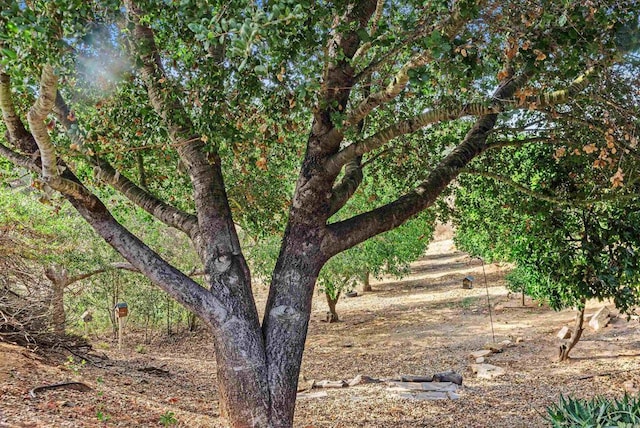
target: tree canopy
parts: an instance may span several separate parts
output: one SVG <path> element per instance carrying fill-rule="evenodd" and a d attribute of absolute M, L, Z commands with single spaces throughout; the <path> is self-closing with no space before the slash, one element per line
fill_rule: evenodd
<path fill-rule="evenodd" d="M 228 2 L 199 0 L 133 1 L 28 0 L 7 2 L 0 15 L 0 101 L 6 133 L 0 155 L 37 175 L 40 188 L 60 192 L 101 237 L 142 273 L 205 321 L 214 335 L 222 409 L 232 426 L 291 426 L 297 383 L 315 283 L 324 264 L 333 257 L 373 237 L 396 228 L 432 206 L 471 161 L 518 139 L 507 130 L 527 121 L 545 123 L 540 136 L 569 153 L 555 133 L 597 132 L 596 118 L 607 125 L 602 143 L 578 154 L 586 156 L 605 151 L 597 166 L 618 192 L 630 175 L 621 159 L 637 145 L 636 119 L 615 121 L 636 104 L 637 94 L 624 78 L 637 73 L 634 55 L 639 31 L 636 1 L 518 1 L 386 2 L 382 0 L 323 2 L 301 1 Z M 110 212 L 111 200 L 96 197 L 104 186 L 122 195 L 164 223 L 185 233 L 191 239 L 207 274 L 204 288 L 123 226 Z M 235 225 L 255 235 L 283 231 L 262 324 L 252 296 L 250 273 Z M 368 198 L 351 213 L 347 205 L 360 192 L 374 193 L 382 185 L 391 187 L 394 197 Z M 616 101 L 603 82 L 621 80 Z M 492 143 L 488 138 L 499 130 L 508 141 Z M 590 106 L 595 99 L 600 105 L 615 104 L 606 111 Z"/>

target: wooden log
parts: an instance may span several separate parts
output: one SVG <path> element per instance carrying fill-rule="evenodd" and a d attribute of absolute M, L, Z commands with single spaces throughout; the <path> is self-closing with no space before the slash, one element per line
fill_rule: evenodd
<path fill-rule="evenodd" d="M 448 371 L 434 374 L 433 378 L 433 382 L 450 382 L 454 383 L 458 385 L 462 385 L 463 379 L 461 375 L 452 370 Z"/>

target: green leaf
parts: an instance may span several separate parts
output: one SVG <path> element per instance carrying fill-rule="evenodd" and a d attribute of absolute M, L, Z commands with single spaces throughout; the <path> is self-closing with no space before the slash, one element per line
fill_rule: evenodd
<path fill-rule="evenodd" d="M 14 50 L 7 48 L 1 48 L 0 51 L 4 57 L 5 57 L 10 60 L 14 60 L 18 58 L 17 54 Z"/>
<path fill-rule="evenodd" d="M 362 28 L 361 28 L 357 30 L 357 34 L 361 41 L 364 42 L 369 42 L 370 40 L 369 32 Z"/>

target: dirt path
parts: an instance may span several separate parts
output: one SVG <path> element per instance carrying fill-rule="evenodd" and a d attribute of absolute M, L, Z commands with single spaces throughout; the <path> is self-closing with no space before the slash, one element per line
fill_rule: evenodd
<path fill-rule="evenodd" d="M 325 397 L 298 400 L 295 427 L 543 427 L 545 407 L 564 393 L 587 398 L 596 394 L 621 395 L 625 388 L 640 387 L 640 339 L 637 323 L 613 317 L 611 325 L 597 334 L 588 328 L 566 364 L 555 363 L 557 340 L 554 334 L 574 317 L 572 311 L 554 312 L 527 301 L 527 307 L 520 307 L 520 295 L 509 298 L 504 283 L 504 270 L 494 265 L 485 266 L 487 285 L 485 289 L 482 263 L 454 250 L 450 240 L 433 243 L 425 258 L 414 264 L 412 274 L 401 281 L 386 280 L 372 283 L 374 291 L 357 297 L 341 299 L 337 308 L 343 321 L 334 325 L 322 322 L 327 309 L 322 295 L 315 298 L 302 370 L 305 379 L 349 380 L 359 373 L 378 378 L 412 374 L 421 376 L 452 369 L 465 376 L 459 400 L 421 401 L 401 399 L 382 383 L 328 390 Z M 161 426 L 161 420 L 185 427 L 219 426 L 214 356 L 210 343 L 204 335 L 175 343 L 157 342 L 134 351 L 138 338 L 134 333 L 127 338 L 129 349 L 122 353 L 112 348 L 103 351 L 110 357 L 99 367 L 81 364 L 76 360 L 53 366 L 18 348 L 0 345 L 0 427 L 38 427 Z M 506 369 L 506 374 L 492 380 L 479 380 L 471 373 L 469 353 L 492 341 L 492 331 L 487 304 L 487 290 L 491 301 L 495 341 L 523 339 L 519 344 L 491 357 L 486 361 Z M 46 392 L 34 400 L 26 392 L 35 386 L 67 380 L 82 381 L 94 389 L 87 393 L 64 390 Z M 467 275 L 475 276 L 475 288 L 462 290 L 460 281 Z M 591 313 L 602 304 L 590 304 L 586 313 Z M 264 298 L 265 290 L 256 290 L 259 297 Z"/>

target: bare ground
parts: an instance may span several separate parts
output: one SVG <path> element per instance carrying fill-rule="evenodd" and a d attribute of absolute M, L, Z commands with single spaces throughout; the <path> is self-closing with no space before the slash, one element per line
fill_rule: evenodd
<path fill-rule="evenodd" d="M 295 427 L 545 427 L 545 408 L 564 393 L 586 398 L 596 395 L 618 396 L 640 386 L 640 340 L 638 323 L 613 316 L 610 326 L 598 332 L 587 329 L 568 363 L 556 363 L 558 340 L 554 334 L 573 319 L 572 311 L 553 312 L 528 300 L 523 308 L 519 296 L 509 296 L 504 284 L 505 267 L 486 265 L 486 288 L 482 263 L 456 251 L 448 239 L 434 243 L 425 257 L 413 265 L 412 274 L 402 281 L 386 280 L 372 283 L 374 291 L 354 298 L 341 299 L 338 308 L 343 321 L 334 325 L 323 322 L 326 311 L 323 295 L 316 297 L 302 369 L 304 379 L 348 380 L 359 374 L 382 378 L 404 375 L 427 375 L 451 369 L 465 376 L 459 400 L 419 401 L 400 398 L 380 383 L 327 390 L 327 397 L 298 399 Z M 175 420 L 180 427 L 221 426 L 218 412 L 214 357 L 210 340 L 203 334 L 174 341 L 156 340 L 142 353 L 134 351 L 142 339 L 140 334 L 129 333 L 123 353 L 111 342 L 96 339 L 94 343 L 110 359 L 82 365 L 78 359 L 53 363 L 19 347 L 0 343 L 0 427 L 38 427 L 161 426 Z M 471 371 L 469 353 L 494 340 L 487 303 L 488 291 L 496 341 L 523 339 L 515 346 L 489 357 L 487 362 L 507 369 L 505 375 L 491 380 L 476 379 Z M 58 390 L 46 391 L 33 398 L 27 392 L 33 387 L 69 380 L 80 381 L 90 386 L 93 391 Z M 466 291 L 459 286 L 465 275 L 475 276 L 474 288 Z M 255 291 L 261 307 L 267 292 L 262 288 Z M 593 313 L 603 303 L 591 302 L 586 313 Z"/>

